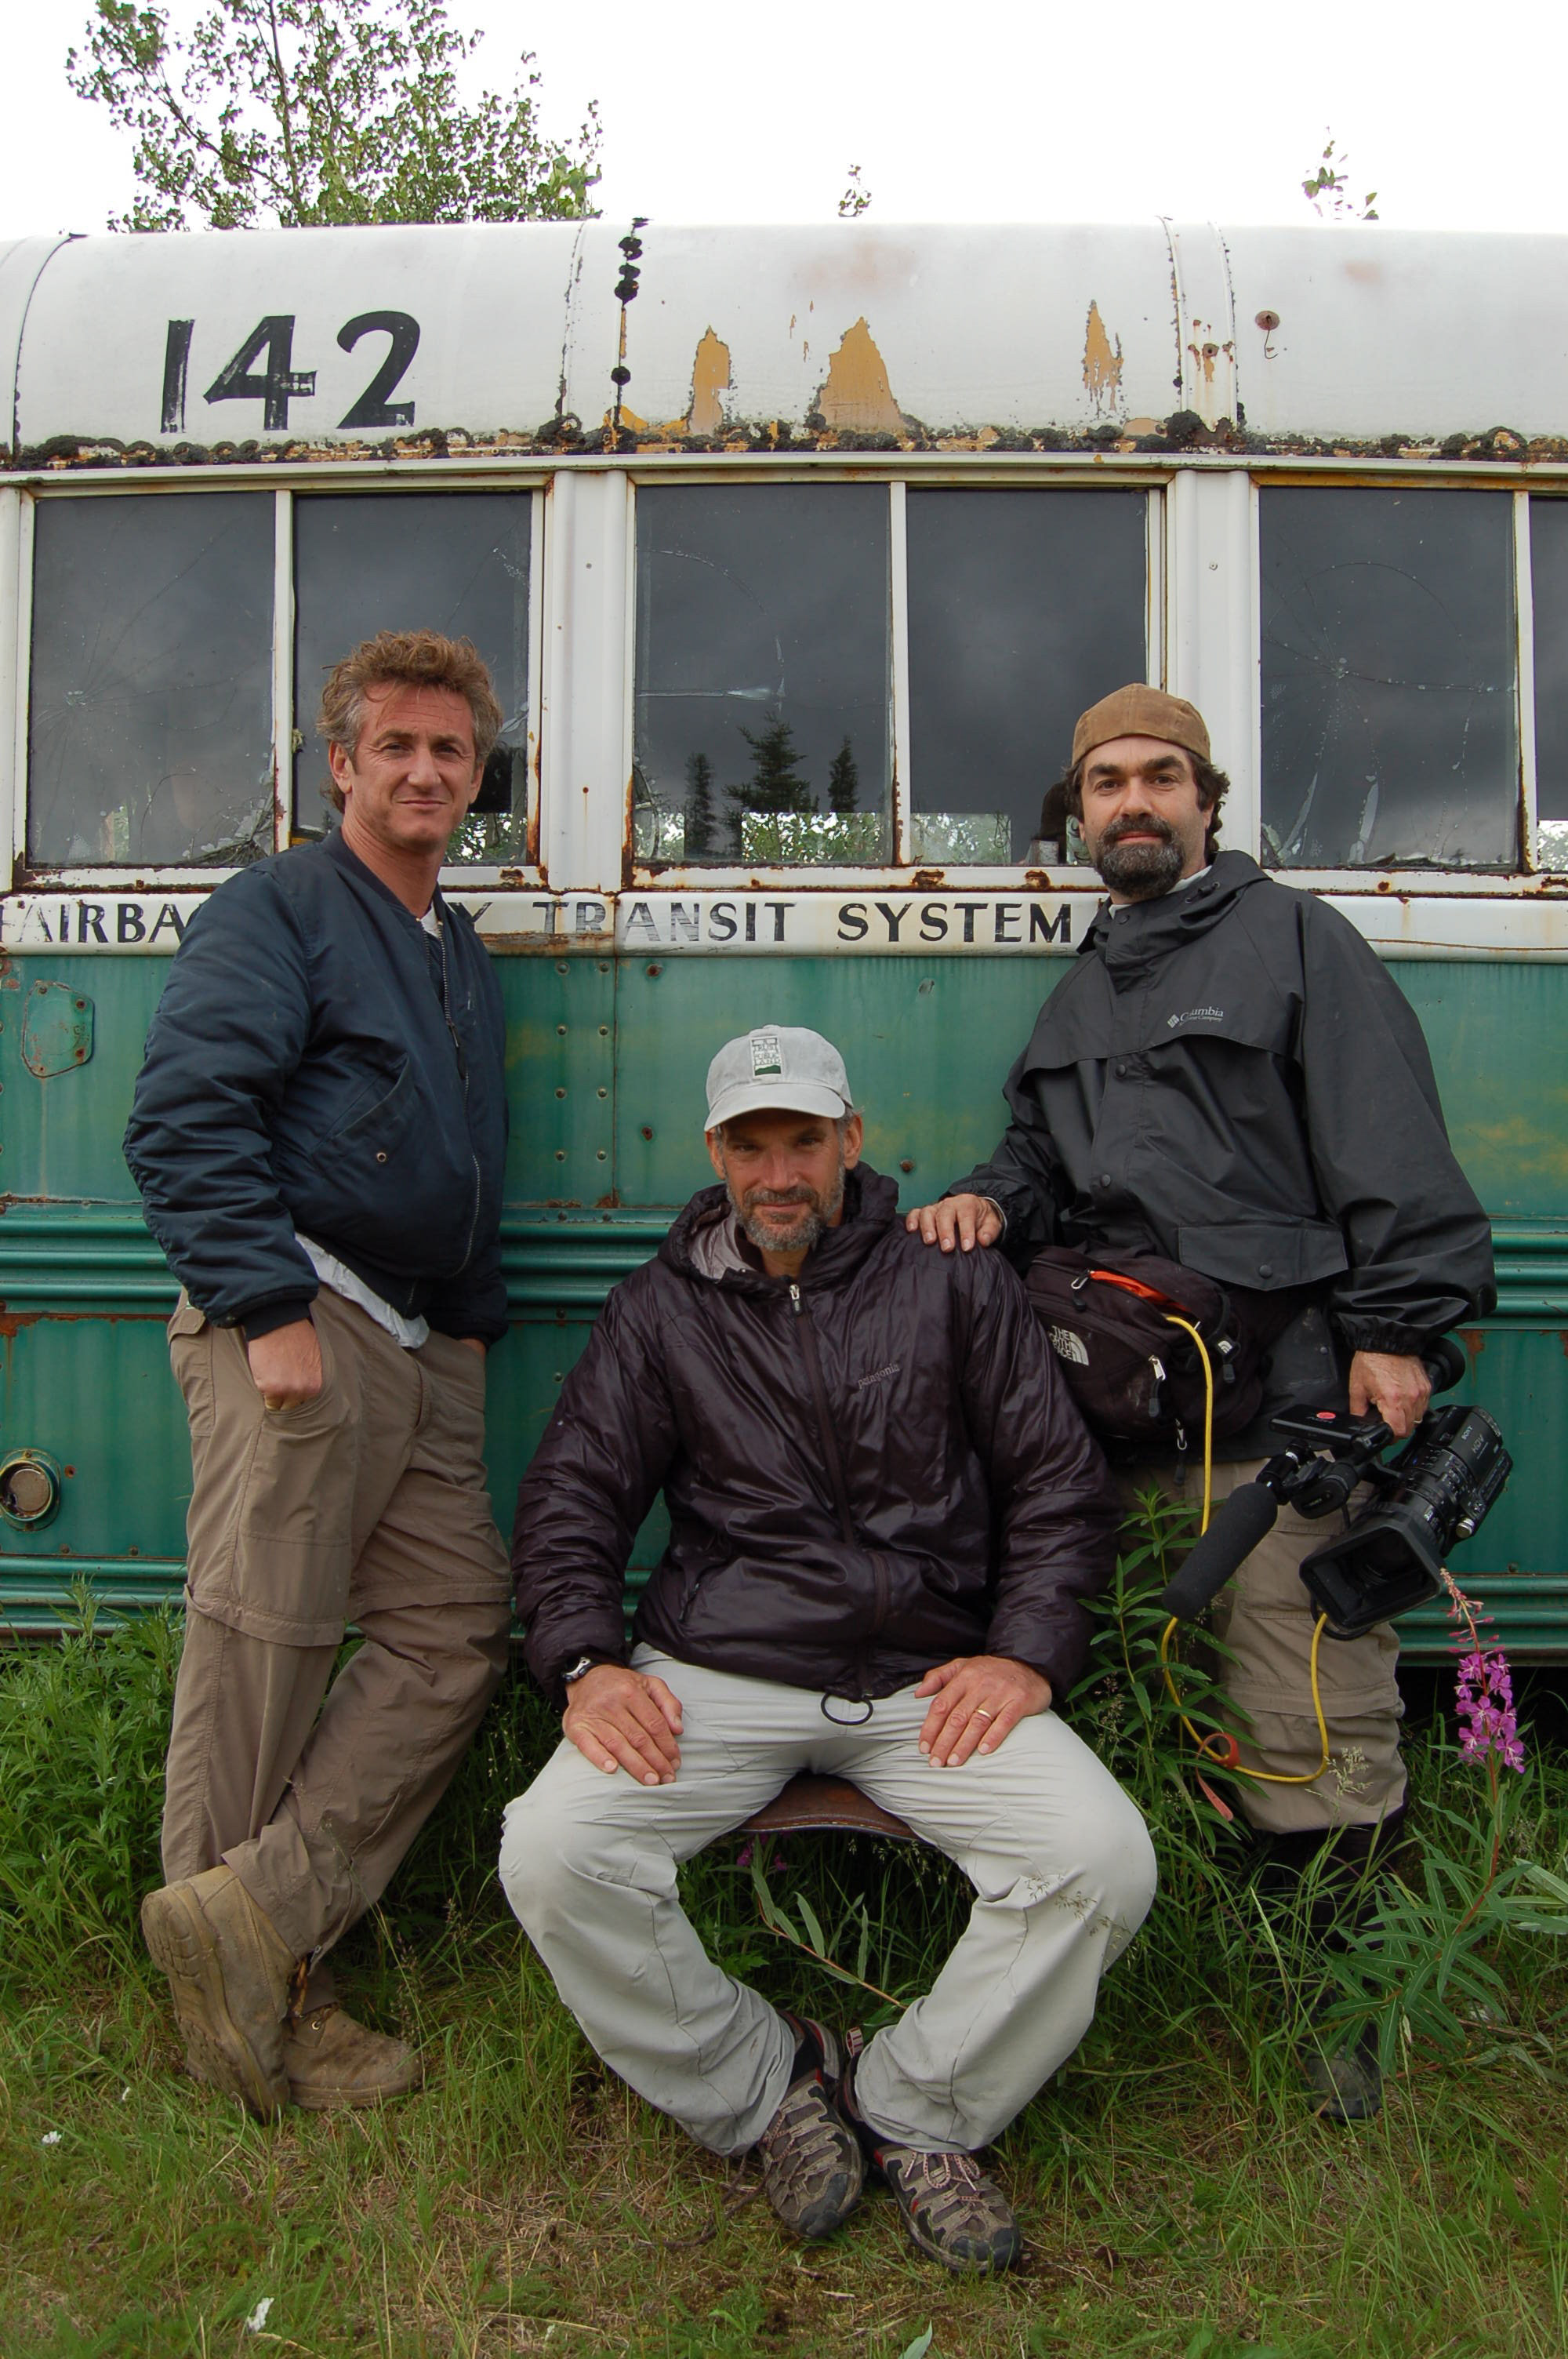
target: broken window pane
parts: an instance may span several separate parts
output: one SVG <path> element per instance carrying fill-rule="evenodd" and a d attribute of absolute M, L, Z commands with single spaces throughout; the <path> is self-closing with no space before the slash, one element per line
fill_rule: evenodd
<path fill-rule="evenodd" d="M 273 849 L 271 676 L 274 507 L 268 494 L 203 493 L 41 498 L 36 512 L 29 721 L 28 858 L 36 865 L 243 865 Z"/>
<path fill-rule="evenodd" d="M 888 495 L 879 485 L 666 486 L 639 490 L 637 504 L 637 603 L 633 849 L 639 863 L 880 864 L 890 858 Z"/>
<path fill-rule="evenodd" d="M 1568 500 L 1537 497 L 1530 501 L 1530 559 L 1533 629 L 1538 836 L 1541 866 L 1560 871 L 1568 868 Z"/>
<path fill-rule="evenodd" d="M 471 640 L 486 661 L 505 720 L 474 807 L 454 837 L 447 858 L 452 864 L 520 863 L 525 856 L 528 810 L 527 771 L 528 625 L 531 495 L 526 492 L 403 493 L 301 496 L 295 505 L 295 719 L 301 745 L 296 757 L 296 829 L 319 833 L 330 817 L 325 746 L 314 732 L 319 695 L 328 670 L 358 644 L 384 630 L 427 629 Z"/>
<path fill-rule="evenodd" d="M 1147 678 L 1147 495 L 1140 491 L 944 489 L 911 490 L 906 503 L 911 726 L 911 854 L 915 863 L 1023 863 L 1043 833 L 1052 839 L 1046 860 L 1060 859 L 1061 823 L 1041 831 L 1042 798 L 1066 767 L 1076 717 L 1120 684 Z"/>
<path fill-rule="evenodd" d="M 1506 492 L 1291 487 L 1261 491 L 1262 836 L 1265 864 L 1291 867 L 1428 866 L 1509 869 L 1518 864 L 1519 766 L 1512 503 Z"/>

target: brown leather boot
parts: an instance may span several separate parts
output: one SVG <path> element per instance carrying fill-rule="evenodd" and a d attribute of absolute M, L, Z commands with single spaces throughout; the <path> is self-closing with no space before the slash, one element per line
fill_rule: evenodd
<path fill-rule="evenodd" d="M 374 2032 L 356 2022 L 335 2003 L 307 2012 L 287 2028 L 284 2043 L 284 2059 L 291 2101 L 307 2110 L 373 2105 L 408 2093 L 422 2083 L 424 2068 L 409 2044 Z"/>
<path fill-rule="evenodd" d="M 231 1868 L 222 1864 L 148 1895 L 140 1916 L 149 1954 L 168 1978 L 186 2045 L 188 2067 L 194 2078 L 237 2096 L 258 2119 L 276 2119 L 288 2101 L 288 2082 L 284 2064 L 284 2021 L 296 1960 L 286 1943 Z"/>

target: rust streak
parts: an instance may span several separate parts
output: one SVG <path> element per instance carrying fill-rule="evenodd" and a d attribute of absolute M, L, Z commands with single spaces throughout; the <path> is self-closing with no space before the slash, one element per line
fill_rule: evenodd
<path fill-rule="evenodd" d="M 846 332 L 838 347 L 830 354 L 827 376 L 818 395 L 817 407 L 828 428 L 842 430 L 901 433 L 904 423 L 892 390 L 885 365 L 863 315 Z"/>
<path fill-rule="evenodd" d="M 1096 301 L 1092 299 L 1087 317 L 1083 368 L 1084 382 L 1098 415 L 1114 407 L 1119 392 L 1123 365 L 1122 347 L 1119 337 L 1113 346 Z"/>

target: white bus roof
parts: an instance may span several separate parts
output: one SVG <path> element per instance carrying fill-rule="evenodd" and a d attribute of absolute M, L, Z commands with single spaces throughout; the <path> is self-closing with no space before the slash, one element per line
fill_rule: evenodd
<path fill-rule="evenodd" d="M 1383 227 L 1240 229 L 1210 225 L 928 227 L 687 228 L 592 223 L 27 239 L 0 247 L 0 364 L 14 396 L 5 429 L 13 467 L 135 461 L 449 451 L 1020 449 L 1568 456 L 1568 237 L 1399 233 Z"/>

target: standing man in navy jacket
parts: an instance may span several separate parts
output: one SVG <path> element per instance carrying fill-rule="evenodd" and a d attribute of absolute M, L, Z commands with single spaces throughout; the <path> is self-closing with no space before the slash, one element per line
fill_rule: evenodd
<path fill-rule="evenodd" d="M 503 719 L 484 665 L 470 645 L 420 632 L 382 635 L 348 655 L 329 676 L 319 714 L 341 826 L 230 878 L 190 925 L 152 1025 L 124 1146 L 149 1223 L 183 1288 L 168 1332 L 192 1440 L 186 1628 L 167 1769 L 162 1887 L 143 1905 L 148 1951 L 169 1980 L 192 2075 L 240 2097 L 254 2114 L 378 2102 L 416 2085 L 420 2067 L 409 2048 L 359 2026 L 337 2005 L 327 1952 L 377 1898 L 452 1774 L 502 1674 L 509 1623 L 508 1574 L 481 1466 L 486 1349 L 507 1332 L 498 1221 L 506 1135 L 503 1016 L 497 981 L 468 916 L 443 901 L 437 880 L 451 833 L 471 806 Z M 334 1681 L 332 1666 L 350 1622 L 363 1641 Z"/>

